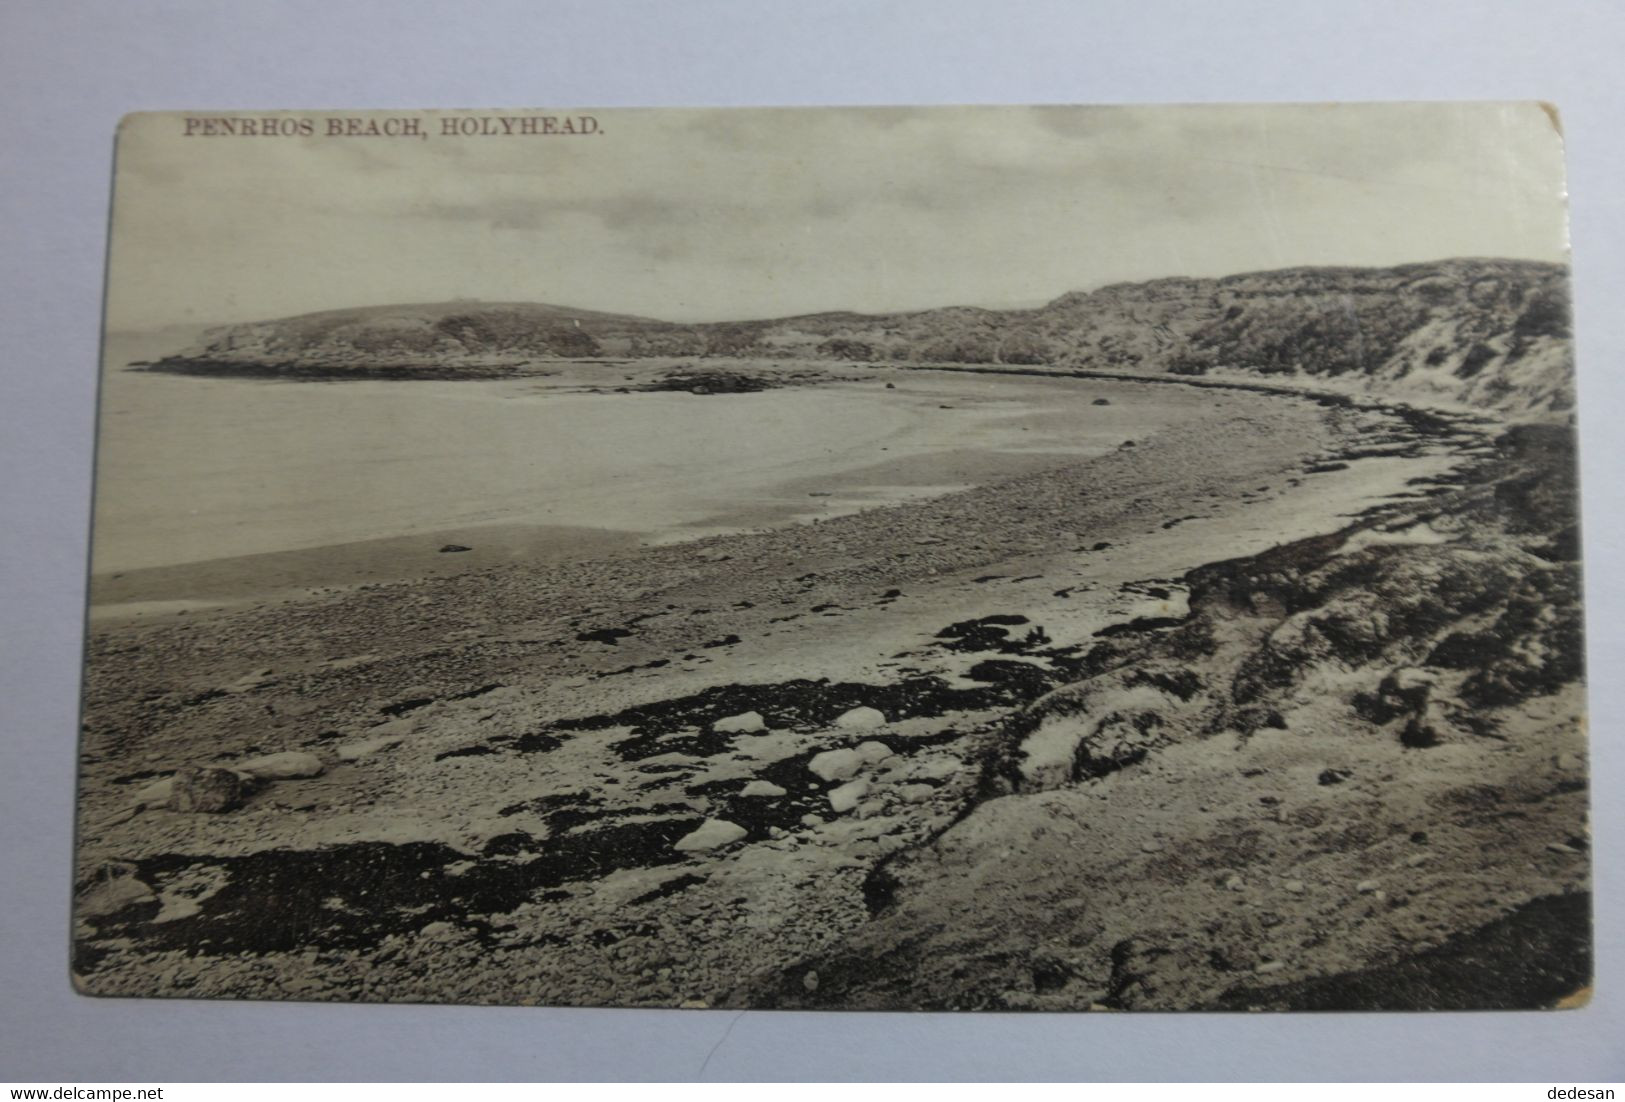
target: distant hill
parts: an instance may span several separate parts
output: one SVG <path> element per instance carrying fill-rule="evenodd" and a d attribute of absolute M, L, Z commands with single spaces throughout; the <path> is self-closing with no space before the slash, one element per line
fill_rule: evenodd
<path fill-rule="evenodd" d="M 838 361 L 883 364 L 997 364 L 1191 376 L 1243 374 L 1321 380 L 1402 396 L 1453 400 L 1518 413 L 1563 413 L 1573 404 L 1567 267 L 1506 259 L 1454 259 L 1379 269 L 1313 267 L 1203 279 L 1176 277 L 1068 293 L 1035 310 L 1003 310 L 957 307 L 893 314 L 825 313 L 767 320 L 688 324 L 541 304 L 468 301 L 339 310 L 213 329 L 186 350 L 156 362 L 152 369 L 196 373 L 319 375 L 478 375 L 549 359 L 674 357 Z"/>

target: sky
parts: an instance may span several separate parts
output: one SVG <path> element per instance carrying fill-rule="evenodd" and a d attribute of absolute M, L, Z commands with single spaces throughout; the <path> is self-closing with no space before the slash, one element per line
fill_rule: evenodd
<path fill-rule="evenodd" d="M 1463 255 L 1567 260 L 1561 136 L 1542 107 L 1530 103 L 1175 107 L 1038 107 L 461 112 L 457 115 L 593 114 L 601 132 L 585 136 L 446 137 L 436 113 L 368 113 L 375 118 L 418 117 L 427 137 L 326 137 L 324 115 L 291 113 L 313 121 L 314 137 L 186 136 L 182 114 L 135 114 L 121 127 L 116 160 L 107 324 L 117 331 L 265 319 L 340 307 L 467 298 L 548 303 L 686 321 L 774 317 L 828 310 L 891 311 L 953 305 L 1033 307 L 1069 291 L 1170 275 L 1213 276 L 1309 264 L 1385 265 Z"/>

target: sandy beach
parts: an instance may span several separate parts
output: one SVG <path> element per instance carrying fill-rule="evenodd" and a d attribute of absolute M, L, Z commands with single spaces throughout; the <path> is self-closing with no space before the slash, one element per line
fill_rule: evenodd
<path fill-rule="evenodd" d="M 1423 954 L 1540 896 L 1574 890 L 1586 866 L 1546 847 L 1584 832 L 1560 769 L 1479 739 L 1434 753 L 1429 769 L 1392 773 L 1402 743 L 1368 718 L 1354 744 L 1324 741 L 1342 722 L 1303 684 L 1269 706 L 1213 695 L 1267 608 L 1213 617 L 1211 570 L 1253 570 L 1271 555 L 1382 554 L 1395 547 L 1453 554 L 1464 535 L 1442 520 L 1508 459 L 1493 422 L 1244 389 L 902 371 L 781 394 L 786 410 L 835 416 L 854 389 L 872 410 L 831 455 L 816 424 L 784 439 L 790 459 L 753 464 L 728 494 L 752 509 L 717 514 L 711 450 L 631 483 L 624 532 L 555 531 L 530 549 L 512 518 L 378 541 L 311 546 L 97 579 L 82 781 L 81 877 L 118 866 L 152 889 L 156 913 L 124 911 L 84 928 L 77 968 L 87 991 L 179 994 L 633 1005 L 1161 1006 L 1241 999 L 1242 977 L 1324 978 L 1382 962 L 1393 938 Z M 1365 830 L 1375 798 L 1430 822 L 1463 773 L 1557 784 L 1546 827 L 1519 841 L 1553 868 L 1538 883 L 1474 858 L 1472 892 L 1435 880 L 1428 906 L 1370 909 L 1368 864 L 1397 861 L 1412 882 L 1421 866 L 1366 833 L 1317 865 L 1312 842 L 1275 848 L 1260 841 L 1288 812 L 1314 818 L 1319 836 Z M 271 784 L 229 817 L 143 810 L 142 795 L 186 762 L 238 763 L 291 752 L 315 757 L 321 775 Z M 1191 868 L 1160 857 L 1235 836 L 1213 861 L 1216 925 L 1163 963 L 1164 981 L 1130 985 L 1118 960 L 1156 927 L 1157 899 L 1188 908 Z M 1117 679 L 1090 714 L 1129 725 L 1117 761 L 1089 785 L 1082 731 L 1042 734 L 1052 700 L 1102 677 Z M 564 409 L 658 397 L 748 423 L 762 396 L 570 395 Z M 1049 839 L 1076 822 L 1066 888 L 1048 881 Z M 1453 846 L 1472 855 L 1507 796 L 1502 788 Z M 473 382 L 472 408 L 527 409 L 506 387 Z M 1340 697 L 1388 670 L 1359 662 L 1332 675 Z M 1125 680 L 1108 656 L 1137 648 L 1139 681 Z M 1031 905 L 1018 946 L 990 949 Z M 1076 890 L 1076 877 L 1111 883 L 1121 899 Z M 1153 658 L 1170 632 L 1199 638 Z M 433 544 L 455 536 L 475 550 L 444 554 Z M 1110 825 L 1086 810 L 1112 792 Z"/>

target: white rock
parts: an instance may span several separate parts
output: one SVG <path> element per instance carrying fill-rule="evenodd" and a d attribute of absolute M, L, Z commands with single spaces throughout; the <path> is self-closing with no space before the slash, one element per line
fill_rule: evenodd
<path fill-rule="evenodd" d="M 1238 874 L 1233 874 L 1224 881 L 1224 887 L 1229 890 L 1238 892 L 1244 890 L 1246 885 L 1244 879 Z"/>
<path fill-rule="evenodd" d="M 261 780 L 270 780 L 315 777 L 324 772 L 324 766 L 320 759 L 312 753 L 299 751 L 287 751 L 258 757 L 235 764 L 237 770 Z"/>
<path fill-rule="evenodd" d="M 707 821 L 695 830 L 678 840 L 674 845 L 675 849 L 682 852 L 707 851 L 731 844 L 744 838 L 748 833 L 745 828 L 725 820 L 713 819 Z"/>
<path fill-rule="evenodd" d="M 739 794 L 746 797 L 774 797 L 786 795 L 787 790 L 770 782 L 761 780 L 753 780 L 742 789 Z"/>
<path fill-rule="evenodd" d="M 936 758 L 916 759 L 909 764 L 908 775 L 921 778 L 943 780 L 960 773 L 965 767 L 961 761 L 951 756 L 945 756 Z"/>
<path fill-rule="evenodd" d="M 1356 891 L 1363 894 L 1376 891 L 1379 887 L 1379 881 L 1372 879 L 1368 879 L 1360 882 L 1356 885 Z"/>
<path fill-rule="evenodd" d="M 844 729 L 870 729 L 886 725 L 887 720 L 884 714 L 875 708 L 865 706 L 852 709 L 844 713 L 835 720 L 834 726 Z"/>
<path fill-rule="evenodd" d="M 1274 960 L 1261 963 L 1253 970 L 1258 974 L 1268 974 L 1280 971 L 1285 969 L 1286 965 L 1285 961 Z"/>
<path fill-rule="evenodd" d="M 863 758 L 854 750 L 849 747 L 822 752 L 814 756 L 808 763 L 809 770 L 825 781 L 845 780 L 855 775 L 864 764 Z"/>
<path fill-rule="evenodd" d="M 910 803 L 922 803 L 931 799 L 935 792 L 933 786 L 922 784 L 907 784 L 898 788 L 898 795 L 901 800 Z"/>
<path fill-rule="evenodd" d="M 859 779 L 849 782 L 829 792 L 828 797 L 832 810 L 839 814 L 852 810 L 869 793 L 870 785 L 867 780 Z"/>
<path fill-rule="evenodd" d="M 357 761 L 395 747 L 405 740 L 403 735 L 386 735 L 345 743 L 337 746 L 334 751 L 336 757 L 343 761 Z"/>
<path fill-rule="evenodd" d="M 174 778 L 171 776 L 154 781 L 137 791 L 133 797 L 133 803 L 145 807 L 153 807 L 166 804 L 172 796 L 174 787 Z"/>
<path fill-rule="evenodd" d="M 877 741 L 866 741 L 855 747 L 855 751 L 864 762 L 870 764 L 878 763 L 894 756 L 892 749 L 885 744 Z"/>
<path fill-rule="evenodd" d="M 717 720 L 712 725 L 712 731 L 719 733 L 751 733 L 766 730 L 766 725 L 762 716 L 756 710 Z"/>
<path fill-rule="evenodd" d="M 1293 879 L 1284 882 L 1283 887 L 1287 892 L 1295 894 L 1302 894 L 1306 889 L 1305 881 Z"/>

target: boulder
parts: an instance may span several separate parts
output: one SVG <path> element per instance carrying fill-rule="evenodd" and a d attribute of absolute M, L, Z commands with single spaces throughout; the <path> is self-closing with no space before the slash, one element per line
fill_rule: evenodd
<path fill-rule="evenodd" d="M 838 814 L 843 814 L 855 808 L 869 792 L 871 786 L 867 780 L 860 779 L 849 782 L 829 792 L 828 797 L 831 809 Z"/>
<path fill-rule="evenodd" d="M 344 743 L 335 748 L 334 754 L 341 761 L 357 761 L 395 747 L 404 741 L 405 735 L 380 735 L 375 737 Z"/>
<path fill-rule="evenodd" d="M 745 797 L 776 797 L 786 795 L 787 790 L 773 783 L 762 780 L 753 780 L 740 791 L 739 795 Z"/>
<path fill-rule="evenodd" d="M 324 772 L 324 764 L 315 754 L 301 751 L 287 751 L 262 756 L 237 763 L 236 769 L 259 780 L 274 780 L 315 777 Z"/>
<path fill-rule="evenodd" d="M 154 781 L 138 790 L 133 797 L 133 804 L 144 808 L 166 806 L 174 791 L 174 777 L 170 776 Z"/>
<path fill-rule="evenodd" d="M 876 741 L 865 741 L 854 748 L 856 753 L 865 764 L 876 764 L 894 756 L 894 751 L 886 744 Z"/>
<path fill-rule="evenodd" d="M 886 725 L 888 721 L 883 713 L 872 707 L 861 706 L 845 712 L 835 720 L 834 724 L 837 728 L 853 730 L 870 729 Z"/>
<path fill-rule="evenodd" d="M 196 812 L 219 813 L 230 811 L 240 807 L 252 790 L 252 779 L 246 775 L 229 769 L 214 767 L 188 767 L 176 772 L 168 805 L 170 809 L 181 812 Z"/>
<path fill-rule="evenodd" d="M 864 758 L 853 748 L 842 748 L 822 752 L 814 756 L 808 763 L 808 769 L 817 776 L 826 781 L 846 780 L 854 776 L 865 763 Z"/>
<path fill-rule="evenodd" d="M 922 803 L 931 799 L 936 790 L 931 786 L 924 784 L 904 784 L 897 791 L 898 797 L 906 803 Z"/>
<path fill-rule="evenodd" d="M 712 850 L 735 843 L 745 838 L 748 832 L 745 828 L 729 821 L 712 818 L 690 833 L 679 839 L 674 845 L 674 849 L 683 852 L 700 852 Z"/>
<path fill-rule="evenodd" d="M 752 711 L 716 720 L 712 725 L 712 730 L 717 733 L 752 733 L 766 730 L 766 725 L 762 716 L 757 711 Z"/>

